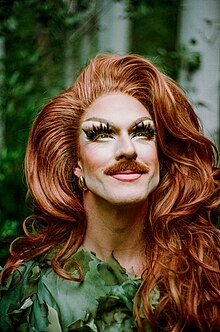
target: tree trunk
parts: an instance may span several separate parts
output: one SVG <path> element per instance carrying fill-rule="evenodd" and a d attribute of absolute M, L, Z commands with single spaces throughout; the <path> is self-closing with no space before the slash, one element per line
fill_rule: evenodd
<path fill-rule="evenodd" d="M 103 0 L 102 4 L 102 8 L 98 14 L 98 21 L 99 31 L 98 36 L 99 52 L 112 52 L 120 54 L 126 54 L 129 49 L 129 36 L 130 24 L 128 16 L 126 12 L 127 4 L 126 0 L 119 1 L 111 0 Z"/>
<path fill-rule="evenodd" d="M 179 77 L 179 83 L 189 95 L 196 109 L 198 115 L 203 125 L 205 135 L 211 139 L 217 144 L 219 139 L 219 94 L 220 72 L 220 0 L 183 0 L 180 9 L 181 10 L 179 32 L 179 41 L 182 59 L 182 64 Z"/>

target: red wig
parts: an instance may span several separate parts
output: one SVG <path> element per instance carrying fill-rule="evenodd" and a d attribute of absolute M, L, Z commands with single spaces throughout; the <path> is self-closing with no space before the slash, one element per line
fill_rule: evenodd
<path fill-rule="evenodd" d="M 198 118 L 183 93 L 171 79 L 159 71 L 148 61 L 138 56 L 99 55 L 93 59 L 70 88 L 52 100 L 42 109 L 33 125 L 28 144 L 26 156 L 26 174 L 30 196 L 33 200 L 34 214 L 24 222 L 25 237 L 17 239 L 11 246 L 10 255 L 2 274 L 3 279 L 23 261 L 43 254 L 56 248 L 52 262 L 52 266 L 56 273 L 65 278 L 72 278 L 65 272 L 65 263 L 83 242 L 86 229 L 86 219 L 81 196 L 76 185 L 76 178 L 73 172 L 78 160 L 78 142 L 80 122 L 83 113 L 90 104 L 101 95 L 113 92 L 121 92 L 134 97 L 146 107 L 154 120 L 157 130 L 158 151 L 161 168 L 161 181 L 157 188 L 149 197 L 149 212 L 146 220 L 148 232 L 146 240 L 146 269 L 142 276 L 144 281 L 137 294 L 134 307 L 140 331 L 142 330 L 138 304 L 141 297 L 145 314 L 151 323 L 154 331 L 158 331 L 165 325 L 169 331 L 217 331 L 220 326 L 219 320 L 220 312 L 220 258 L 219 232 L 217 225 L 219 198 L 219 170 L 217 166 L 217 152 L 213 143 L 202 135 Z M 160 301 L 155 311 L 151 310 L 148 298 L 149 294 L 155 286 L 159 288 L 161 296 Z"/>

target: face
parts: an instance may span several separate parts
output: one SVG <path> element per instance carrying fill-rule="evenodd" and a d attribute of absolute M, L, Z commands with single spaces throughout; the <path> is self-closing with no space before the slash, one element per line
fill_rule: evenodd
<path fill-rule="evenodd" d="M 84 199 L 92 195 L 94 199 L 101 199 L 115 205 L 123 204 L 133 204 L 146 201 L 147 197 L 157 186 L 159 182 L 159 164 L 157 151 L 155 130 L 154 123 L 148 111 L 139 101 L 132 97 L 121 93 L 107 94 L 100 97 L 93 102 L 84 113 L 81 124 L 81 132 L 79 140 L 79 158 L 78 165 L 74 172 L 76 176 L 84 176 L 88 189 L 84 196 Z"/>

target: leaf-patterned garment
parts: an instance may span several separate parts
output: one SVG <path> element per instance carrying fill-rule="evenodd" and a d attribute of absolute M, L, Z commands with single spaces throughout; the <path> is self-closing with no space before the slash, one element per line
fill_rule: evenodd
<path fill-rule="evenodd" d="M 81 247 L 73 256 L 72 260 L 80 264 L 84 274 L 84 280 L 80 282 L 67 280 L 60 277 L 51 268 L 49 259 L 43 258 L 26 262 L 6 280 L 4 284 L 0 286 L 0 327 L 2 332 L 12 331 L 27 332 L 58 332 L 73 331 L 84 332 L 91 331 L 96 332 L 100 331 L 115 332 L 128 332 L 137 331 L 133 314 L 133 300 L 138 288 L 141 284 L 141 280 L 133 275 L 127 273 L 112 256 L 105 263 L 92 254 Z M 153 310 L 159 299 L 159 291 L 155 290 L 151 295 L 150 299 Z M 148 322 L 145 318 L 144 323 L 147 331 L 152 331 Z"/>

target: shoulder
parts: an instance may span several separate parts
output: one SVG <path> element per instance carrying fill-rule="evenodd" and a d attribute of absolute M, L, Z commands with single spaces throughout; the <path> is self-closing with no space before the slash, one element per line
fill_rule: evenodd
<path fill-rule="evenodd" d="M 47 275 L 53 274 L 57 278 L 59 277 L 52 271 L 50 260 L 40 257 L 28 261 L 22 262 L 18 269 L 12 272 L 9 276 L 0 286 L 0 330 L 5 331 L 49 331 L 48 327 L 50 316 L 50 307 L 45 300 L 43 295 L 44 291 L 48 298 L 47 290 L 43 287 L 42 282 Z M 59 331 L 59 327 L 57 327 L 55 322 L 54 331 Z M 53 314 L 57 317 L 57 312 L 54 310 Z M 56 323 L 59 324 L 58 318 Z M 51 311 L 53 311 L 52 307 Z"/>
<path fill-rule="evenodd" d="M 15 293 L 17 294 L 21 290 L 22 290 L 26 283 L 29 283 L 30 280 L 31 282 L 33 277 L 36 278 L 36 275 L 39 275 L 39 265 L 37 261 L 33 260 L 30 260 L 26 262 L 21 262 L 19 267 L 10 274 L 6 279 L 0 286 L 0 299 L 4 298 L 4 295 L 7 294 L 7 296 L 13 291 L 14 295 Z"/>

